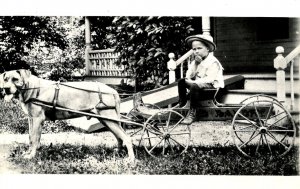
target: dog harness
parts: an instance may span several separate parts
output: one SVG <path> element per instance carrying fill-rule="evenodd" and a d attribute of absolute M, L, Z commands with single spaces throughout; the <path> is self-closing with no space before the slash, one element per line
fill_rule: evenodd
<path fill-rule="evenodd" d="M 56 82 L 56 84 L 54 96 L 53 103 L 52 102 L 53 106 L 53 113 L 55 113 L 56 108 L 57 104 L 58 96 L 60 88 L 59 86 L 60 82 L 58 82 L 60 81 Z"/>
<path fill-rule="evenodd" d="M 25 103 L 29 103 L 30 102 L 37 105 L 41 106 L 45 106 L 47 107 L 52 106 L 51 114 L 47 116 L 53 121 L 56 119 L 56 113 L 57 107 L 68 108 L 59 105 L 58 102 L 59 93 L 61 88 L 61 85 L 67 87 L 75 89 L 93 93 L 98 93 L 99 98 L 99 102 L 95 107 L 96 109 L 101 110 L 109 109 L 113 109 L 116 107 L 114 106 L 108 106 L 103 100 L 103 94 L 111 94 L 113 93 L 103 92 L 101 91 L 99 85 L 98 91 L 83 89 L 65 84 L 58 81 L 59 82 L 54 83 L 55 86 L 56 84 L 52 102 L 46 102 L 39 99 L 38 98 L 40 91 L 40 90 L 37 91 L 36 96 L 35 98 L 31 98 L 26 100 Z M 39 89 L 42 87 L 34 87 L 32 88 L 25 88 L 21 90 L 30 90 Z M 83 110 L 78 110 L 84 112 L 92 110 L 93 108 L 89 109 Z"/>

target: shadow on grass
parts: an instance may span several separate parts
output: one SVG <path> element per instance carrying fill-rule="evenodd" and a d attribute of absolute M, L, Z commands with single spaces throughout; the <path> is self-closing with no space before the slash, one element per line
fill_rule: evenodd
<path fill-rule="evenodd" d="M 116 153 L 113 149 L 102 146 L 94 146 L 96 147 L 72 145 L 69 144 L 65 145 L 58 145 L 42 146 L 36 158 L 32 160 L 26 160 L 22 158 L 22 153 L 29 148 L 25 145 L 12 148 L 9 160 L 14 164 L 22 169 L 23 173 L 46 174 L 132 174 L 181 175 L 299 175 L 298 158 L 298 149 L 294 146 L 286 156 L 279 158 L 272 158 L 262 155 L 257 158 L 247 158 L 240 154 L 238 150 L 233 146 L 223 147 L 219 146 L 215 147 L 191 147 L 185 154 L 175 157 L 166 157 L 154 158 L 150 157 L 142 147 L 136 147 L 138 162 L 134 165 L 128 164 L 126 160 L 126 150 Z"/>

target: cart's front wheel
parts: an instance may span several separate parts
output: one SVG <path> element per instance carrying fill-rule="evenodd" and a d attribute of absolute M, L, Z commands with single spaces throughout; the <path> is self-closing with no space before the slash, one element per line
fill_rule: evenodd
<path fill-rule="evenodd" d="M 150 117 L 148 119 L 144 124 L 143 132 L 141 140 L 144 147 L 148 154 L 154 157 L 161 156 L 169 156 L 178 155 L 184 153 L 187 149 L 190 143 L 191 136 L 191 132 L 189 126 L 181 124 L 180 123 L 184 118 L 184 116 L 177 112 L 172 110 L 162 110 L 156 113 Z"/>
<path fill-rule="evenodd" d="M 290 114 L 281 104 L 276 101 L 270 100 L 256 100 L 258 101 L 253 101 L 242 106 L 236 113 L 233 119 L 232 124 L 232 136 L 235 144 L 239 151 L 248 157 L 261 156 L 283 156 L 290 151 L 294 143 L 296 135 L 296 128 L 293 120 Z"/>

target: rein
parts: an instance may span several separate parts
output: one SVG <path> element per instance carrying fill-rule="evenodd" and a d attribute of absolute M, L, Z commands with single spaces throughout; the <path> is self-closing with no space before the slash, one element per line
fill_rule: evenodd
<path fill-rule="evenodd" d="M 68 85 L 64 83 L 56 82 L 52 84 L 47 86 L 39 87 L 23 88 L 19 89 L 22 90 L 31 90 L 43 88 L 46 88 L 53 85 L 60 85 L 71 88 L 83 91 L 95 93 L 99 93 L 100 92 L 104 94 L 110 94 L 112 93 L 98 91 L 85 89 L 80 88 Z"/>
<path fill-rule="evenodd" d="M 77 87 L 71 86 L 64 83 L 56 82 L 52 84 L 47 86 L 41 87 L 33 87 L 23 88 L 19 89 L 24 91 L 37 89 L 46 88 L 50 86 L 59 84 L 60 85 L 74 89 L 76 89 L 82 91 L 90 92 L 95 93 L 99 93 L 99 91 L 90 90 L 88 89 L 84 89 Z M 112 93 L 102 92 L 101 93 L 106 94 L 110 94 Z"/>

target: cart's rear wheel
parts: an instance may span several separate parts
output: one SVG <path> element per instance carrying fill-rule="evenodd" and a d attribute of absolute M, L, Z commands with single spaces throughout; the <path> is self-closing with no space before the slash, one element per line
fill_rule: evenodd
<path fill-rule="evenodd" d="M 246 98 L 239 103 L 242 104 L 247 104 L 253 102 L 262 100 L 266 100 L 274 102 L 276 102 L 281 105 L 281 103 L 275 98 L 271 96 L 263 94 L 256 94 L 251 96 L 247 98 Z M 240 136 L 236 136 L 237 138 Z"/>
<path fill-rule="evenodd" d="M 128 123 L 124 123 L 126 122 L 122 123 L 122 126 L 125 131 L 132 139 L 134 145 L 139 146 L 140 146 L 140 140 L 143 128 L 141 126 Z M 126 115 L 125 118 L 133 122 L 144 124 L 145 123 L 147 119 L 139 114 L 137 109 L 136 108 L 132 108 Z M 158 109 L 159 111 L 160 107 L 159 106 L 152 104 L 145 103 L 144 106 L 145 106 L 152 109 Z"/>
<path fill-rule="evenodd" d="M 148 154 L 154 157 L 161 156 L 169 156 L 178 155 L 184 153 L 187 149 L 190 143 L 191 136 L 191 132 L 189 126 L 187 125 L 180 124 L 184 117 L 184 116 L 177 112 L 172 110 L 162 110 L 149 117 L 147 121 L 144 123 L 144 127 L 142 136 L 141 140 L 144 147 Z"/>
<path fill-rule="evenodd" d="M 277 99 L 271 96 L 263 94 L 255 94 L 257 95 L 253 95 L 247 98 L 246 98 L 239 103 L 242 104 L 247 104 L 251 102 L 263 100 L 269 100 L 267 101 L 278 102 L 276 103 L 281 104 Z"/>
<path fill-rule="evenodd" d="M 290 114 L 278 101 L 270 100 L 256 100 L 248 103 L 242 106 L 236 113 L 232 121 L 232 136 L 235 144 L 239 151 L 245 155 L 251 157 L 263 155 L 264 156 L 268 155 L 273 156 L 283 156 L 290 151 L 294 143 L 296 135 L 296 128 L 293 120 Z"/>

